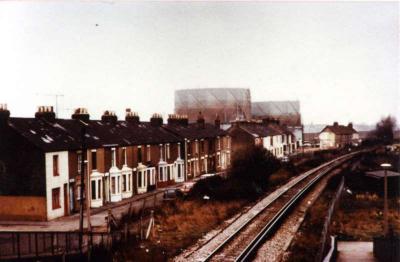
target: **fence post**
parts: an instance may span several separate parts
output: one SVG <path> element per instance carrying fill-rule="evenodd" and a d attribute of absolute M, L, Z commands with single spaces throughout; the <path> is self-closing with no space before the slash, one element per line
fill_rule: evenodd
<path fill-rule="evenodd" d="M 35 249 L 36 257 L 39 257 L 38 242 L 38 234 L 36 231 L 34 235 L 35 241 Z"/>
<path fill-rule="evenodd" d="M 53 256 L 54 254 L 54 232 L 52 232 L 50 233 L 51 237 L 51 250 Z"/>
<path fill-rule="evenodd" d="M 20 246 L 20 233 L 17 233 L 17 255 L 19 259 L 21 257 Z"/>

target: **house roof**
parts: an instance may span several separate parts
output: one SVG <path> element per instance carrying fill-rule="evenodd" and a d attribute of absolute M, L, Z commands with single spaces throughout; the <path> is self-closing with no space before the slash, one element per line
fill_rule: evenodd
<path fill-rule="evenodd" d="M 177 124 L 167 124 L 163 125 L 164 128 L 169 131 L 182 138 L 185 138 L 190 140 L 197 139 L 214 138 L 218 136 L 223 136 L 228 134 L 227 132 L 219 128 L 214 125 L 206 123 L 204 123 L 204 125 L 196 123 L 191 123 L 187 125 Z"/>
<path fill-rule="evenodd" d="M 243 129 L 245 131 L 255 137 L 263 137 L 279 135 L 284 133 L 280 128 L 279 126 L 271 125 L 265 126 L 267 125 L 257 124 L 246 124 L 244 125 L 239 125 L 239 128 Z"/>
<path fill-rule="evenodd" d="M 135 124 L 128 121 L 118 121 L 114 123 L 97 120 L 91 120 L 84 122 L 78 120 L 68 119 L 57 119 L 50 121 L 45 119 L 27 118 L 9 118 L 8 126 L 24 137 L 39 148 L 47 152 L 69 150 L 73 150 L 81 148 L 81 129 L 83 124 L 85 127 L 85 143 L 88 148 L 98 148 L 112 146 L 123 146 L 147 144 L 172 143 L 182 141 L 179 137 L 161 127 L 151 125 L 150 123 L 142 122 Z"/>
<path fill-rule="evenodd" d="M 327 125 L 320 133 L 327 131 L 330 131 L 336 134 L 337 135 L 351 135 L 358 132 L 353 128 L 348 126 L 342 125 Z"/>

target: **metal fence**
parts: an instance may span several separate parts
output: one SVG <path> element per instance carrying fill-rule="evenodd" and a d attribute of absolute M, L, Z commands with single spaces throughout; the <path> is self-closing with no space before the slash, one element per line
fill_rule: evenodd
<path fill-rule="evenodd" d="M 328 214 L 325 220 L 322 232 L 320 243 L 320 247 L 315 260 L 317 262 L 323 261 L 323 256 L 324 256 L 327 244 L 327 239 L 329 230 L 329 226 L 335 209 L 343 191 L 344 187 L 345 181 L 343 176 L 337 191 L 330 205 L 328 212 Z"/>
<path fill-rule="evenodd" d="M 107 232 L 84 232 L 82 236 L 82 251 L 79 242 L 80 232 L 0 232 L 0 259 L 11 259 L 28 258 L 78 254 L 82 252 L 86 252 L 95 247 L 103 247 L 107 249 L 112 248 L 114 244 L 119 243 L 127 237 L 123 232 L 119 231 L 109 233 Z"/>

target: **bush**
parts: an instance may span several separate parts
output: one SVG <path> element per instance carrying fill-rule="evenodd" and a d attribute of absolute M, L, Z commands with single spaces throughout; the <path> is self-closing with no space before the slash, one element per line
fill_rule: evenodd
<path fill-rule="evenodd" d="M 269 151 L 261 147 L 255 147 L 245 150 L 236 155 L 234 159 L 227 179 L 216 176 L 201 180 L 194 186 L 189 195 L 189 198 L 202 198 L 205 194 L 214 200 L 223 200 L 242 199 L 253 200 L 263 194 L 268 188 L 269 177 L 280 168 L 280 161 L 275 158 Z"/>

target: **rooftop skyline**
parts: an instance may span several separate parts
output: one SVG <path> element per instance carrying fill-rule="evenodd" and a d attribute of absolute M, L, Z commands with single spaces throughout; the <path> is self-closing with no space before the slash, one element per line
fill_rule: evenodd
<path fill-rule="evenodd" d="M 139 113 L 141 119 L 146 120 L 155 112 L 161 113 L 165 116 L 174 111 L 174 90 L 189 88 L 214 87 L 239 87 L 250 88 L 252 101 L 300 100 L 303 123 L 330 123 L 334 121 L 374 124 L 382 116 L 390 114 L 399 118 L 399 27 L 399 4 L 395 2 L 291 2 L 107 2 L 0 2 L 0 32 L 3 36 L 0 45 L 1 94 L 0 103 L 7 103 L 12 116 L 32 117 L 38 105 L 55 105 L 55 94 L 64 95 L 59 97 L 60 117 L 69 118 L 74 108 L 87 107 L 92 118 L 99 118 L 104 110 L 115 110 L 120 119 L 124 117 L 125 108 L 131 108 Z"/>

